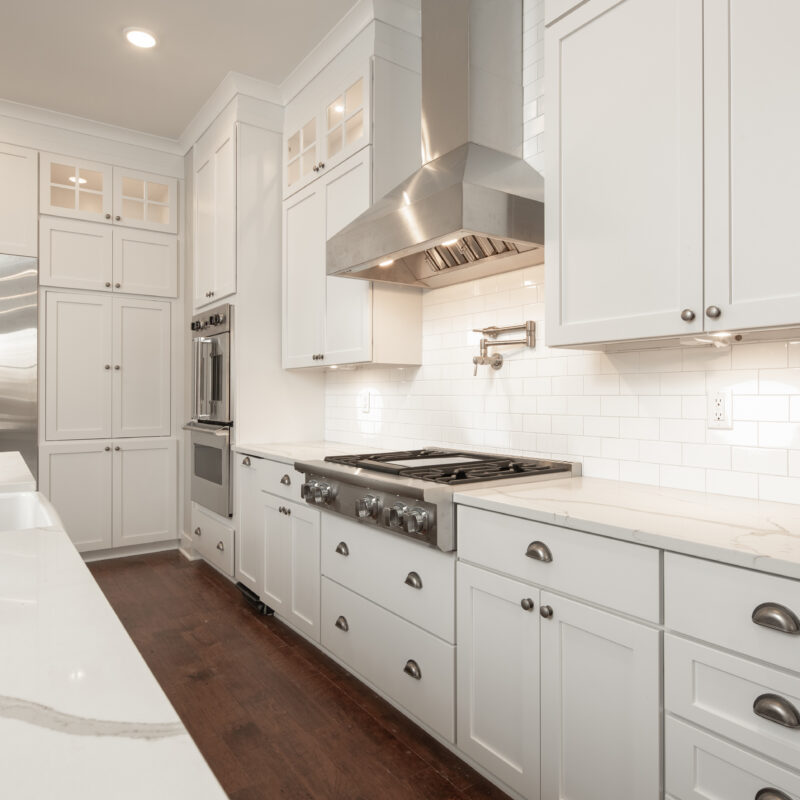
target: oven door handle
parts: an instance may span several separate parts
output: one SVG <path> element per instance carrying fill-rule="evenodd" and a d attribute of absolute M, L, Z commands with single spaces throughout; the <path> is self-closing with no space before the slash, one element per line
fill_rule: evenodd
<path fill-rule="evenodd" d="M 230 426 L 214 425 L 190 421 L 183 425 L 182 428 L 187 431 L 204 433 L 220 437 L 229 438 L 230 436 Z"/>

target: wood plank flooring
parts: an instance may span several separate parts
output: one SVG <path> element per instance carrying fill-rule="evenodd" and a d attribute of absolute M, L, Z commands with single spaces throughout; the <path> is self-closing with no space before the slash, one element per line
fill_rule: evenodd
<path fill-rule="evenodd" d="M 189 562 L 174 552 L 91 563 L 90 569 L 231 800 L 411 800 L 509 800 L 500 791 L 330 659 L 275 618 L 255 615 L 232 584 L 202 562 Z"/>

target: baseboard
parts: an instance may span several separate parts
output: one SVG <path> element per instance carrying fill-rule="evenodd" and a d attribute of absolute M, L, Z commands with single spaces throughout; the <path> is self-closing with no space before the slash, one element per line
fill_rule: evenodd
<path fill-rule="evenodd" d="M 92 551 L 81 554 L 86 563 L 97 561 L 129 557 L 155 553 L 179 549 L 179 540 L 169 540 L 169 541 Z"/>

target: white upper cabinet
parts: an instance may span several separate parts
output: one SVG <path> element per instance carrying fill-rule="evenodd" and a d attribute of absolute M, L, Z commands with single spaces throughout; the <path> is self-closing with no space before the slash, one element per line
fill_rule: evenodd
<path fill-rule="evenodd" d="M 38 153 L 33 150 L 0 143 L 0 228 L 0 253 L 14 255 L 35 257 L 37 253 L 37 200 L 38 194 L 37 171 Z"/>
<path fill-rule="evenodd" d="M 196 143 L 194 149 L 194 234 L 195 238 L 194 257 L 194 303 L 196 308 L 216 301 L 236 292 L 236 230 L 237 218 L 236 195 L 237 145 L 237 123 L 223 114 Z"/>
<path fill-rule="evenodd" d="M 113 167 L 113 211 L 115 223 L 132 227 L 177 234 L 178 225 L 177 212 L 177 179 L 127 169 L 119 167 Z"/>
<path fill-rule="evenodd" d="M 549 107 L 559 111 L 547 117 L 546 245 L 547 287 L 547 344 L 553 346 L 688 334 L 703 330 L 703 4 L 688 0 L 590 0 L 548 28 L 545 69 Z"/>
<path fill-rule="evenodd" d="M 168 234 L 121 228 L 113 230 L 113 291 L 135 294 L 166 297 L 177 297 L 178 292 L 177 258 L 178 241 L 176 237 Z"/>
<path fill-rule="evenodd" d="M 765 326 L 796 325 L 800 323 L 800 272 L 796 250 L 796 230 L 800 212 L 800 196 L 796 190 L 800 181 L 800 105 L 795 100 L 800 69 L 800 51 L 792 34 L 800 25 L 800 4 L 791 0 L 773 0 L 768 3 L 753 3 L 746 0 L 705 0 L 705 104 L 706 232 L 705 305 L 720 308 L 720 316 L 705 318 L 706 330 L 723 330 Z"/>

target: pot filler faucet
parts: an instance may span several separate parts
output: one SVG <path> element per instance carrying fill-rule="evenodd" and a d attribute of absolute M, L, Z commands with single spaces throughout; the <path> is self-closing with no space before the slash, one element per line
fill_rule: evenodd
<path fill-rule="evenodd" d="M 480 354 L 473 357 L 474 371 L 476 377 L 479 365 L 488 365 L 494 370 L 499 370 L 505 361 L 501 353 L 489 353 L 489 347 L 520 345 L 533 348 L 536 342 L 535 337 L 535 322 L 530 320 L 521 325 L 500 327 L 492 326 L 481 329 L 474 329 L 474 331 L 483 334 L 480 343 Z M 494 341 L 488 339 L 496 340 L 499 335 L 510 332 L 524 332 L 524 338 Z"/>

